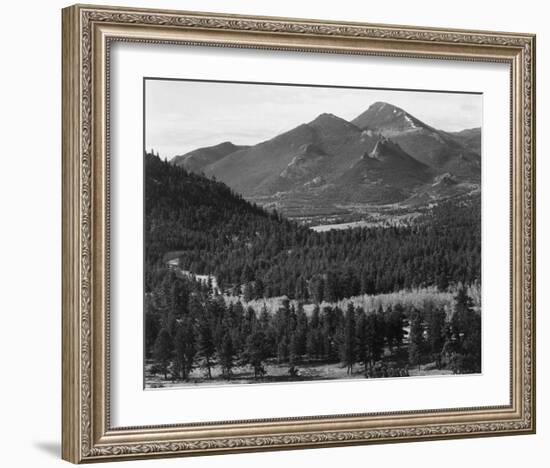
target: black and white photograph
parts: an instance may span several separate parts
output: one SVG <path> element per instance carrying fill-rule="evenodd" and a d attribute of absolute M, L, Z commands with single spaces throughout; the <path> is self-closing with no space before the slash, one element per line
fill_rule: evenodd
<path fill-rule="evenodd" d="M 475 374 L 482 373 L 481 246 L 481 202 L 483 94 L 471 92 L 344 87 L 303 84 L 208 81 L 162 78 L 144 78 L 144 313 L 144 388 L 280 383 L 349 379 L 370 379 Z"/>

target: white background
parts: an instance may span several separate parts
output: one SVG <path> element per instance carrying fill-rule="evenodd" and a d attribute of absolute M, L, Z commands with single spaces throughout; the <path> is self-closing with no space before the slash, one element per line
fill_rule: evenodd
<path fill-rule="evenodd" d="M 2 457 L 4 466 L 59 466 L 64 463 L 59 459 L 60 429 L 60 211 L 60 9 L 65 3 L 51 0 L 46 2 L 11 3 L 3 8 L 2 47 L 3 62 L 0 91 L 3 148 L 0 193 L 2 216 L 0 251 L 0 273 L 2 322 L 0 342 L 2 361 L 0 395 Z M 331 466 L 335 464 L 437 467 L 444 463 L 446 467 L 481 466 L 545 466 L 550 425 L 547 401 L 550 375 L 546 365 L 550 346 L 538 338 L 538 434 L 533 436 L 479 439 L 241 455 L 195 459 L 129 462 L 123 466 L 192 466 L 196 467 L 239 466 Z M 534 32 L 538 35 L 538 83 L 550 80 L 550 36 L 545 32 L 548 13 L 543 10 L 543 2 L 484 2 L 464 0 L 451 6 L 443 2 L 395 0 L 391 2 L 357 2 L 353 0 L 302 2 L 284 0 L 259 2 L 230 0 L 146 1 L 116 1 L 121 5 L 198 10 L 434 26 Z M 550 296 L 544 291 L 549 273 L 550 253 L 542 240 L 550 234 L 550 214 L 545 209 L 550 193 L 541 181 L 550 175 L 550 166 L 544 155 L 547 142 L 542 130 L 550 124 L 550 103 L 547 91 L 541 85 L 538 94 L 538 258 L 538 336 L 542 337 L 548 322 L 544 315 Z"/>
<path fill-rule="evenodd" d="M 405 60 L 398 58 L 286 53 L 251 50 L 233 50 L 205 47 L 198 53 L 196 47 L 117 43 L 111 49 L 111 149 L 111 292 L 111 416 L 114 427 L 128 427 L 189 422 L 292 417 L 299 416 L 505 405 L 509 403 L 509 332 L 510 328 L 509 287 L 509 151 L 510 143 L 509 111 L 510 70 L 507 65 L 435 60 Z M 142 391 L 143 342 L 142 299 L 143 205 L 141 177 L 142 171 L 142 104 L 143 76 L 152 76 L 231 80 L 242 78 L 255 82 L 300 82 L 329 85 L 373 86 L 377 87 L 474 91 L 483 92 L 483 242 L 482 252 L 483 376 L 438 376 L 410 379 L 349 380 L 328 382 L 165 389 L 161 391 Z M 497 270 L 489 266 L 499 264 Z"/>

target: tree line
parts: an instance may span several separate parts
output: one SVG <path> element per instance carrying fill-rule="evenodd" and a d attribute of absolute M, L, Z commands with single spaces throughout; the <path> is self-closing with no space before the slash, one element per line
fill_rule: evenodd
<path fill-rule="evenodd" d="M 146 357 L 151 364 L 149 373 L 161 375 L 163 379 L 188 380 L 193 369 L 200 369 L 204 379 L 211 379 L 213 368 L 219 368 L 221 378 L 229 380 L 234 377 L 235 368 L 249 367 L 255 379 L 266 378 L 267 364 L 287 366 L 287 379 L 299 379 L 301 363 L 339 363 L 348 374 L 362 372 L 366 377 L 407 376 L 410 367 L 428 363 L 460 373 L 479 372 L 481 367 L 481 319 L 464 287 L 458 290 L 450 313 L 442 309 L 428 306 L 422 310 L 412 307 L 406 308 L 399 304 L 384 309 L 368 312 L 350 302 L 345 310 L 332 306 L 315 305 L 310 315 L 306 314 L 301 303 L 295 305 L 287 300 L 272 314 L 264 307 L 258 312 L 240 302 L 226 304 L 222 296 L 212 294 L 199 282 L 179 277 L 172 271 L 167 271 L 159 287 L 146 296 Z"/>

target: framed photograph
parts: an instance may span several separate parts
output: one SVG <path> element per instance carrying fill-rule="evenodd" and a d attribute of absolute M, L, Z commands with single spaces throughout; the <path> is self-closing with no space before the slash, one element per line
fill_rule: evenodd
<path fill-rule="evenodd" d="M 459 30 L 74 5 L 63 10 L 63 458 L 74 463 L 114 460 L 534 433 L 535 426 L 535 37 L 529 34 Z"/>

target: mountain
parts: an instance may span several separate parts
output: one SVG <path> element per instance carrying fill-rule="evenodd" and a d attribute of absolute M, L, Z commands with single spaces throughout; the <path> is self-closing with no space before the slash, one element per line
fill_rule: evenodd
<path fill-rule="evenodd" d="M 424 205 L 431 206 L 439 200 L 475 193 L 479 188 L 481 173 L 481 161 L 479 153 L 481 138 L 480 128 L 451 134 L 431 127 L 404 110 L 389 103 L 377 102 L 351 122 L 329 113 L 322 113 L 310 122 L 304 123 L 272 138 L 252 146 L 239 146 L 226 142 L 216 146 L 199 149 L 175 158 L 171 163 L 221 181 L 249 200 L 262 206 L 311 223 L 344 222 L 349 219 L 355 220 L 373 209 L 369 205 L 386 206 L 385 210 L 399 209 L 410 212 Z"/>
<path fill-rule="evenodd" d="M 449 172 L 464 179 L 478 181 L 480 177 L 480 153 L 472 150 L 473 144 L 468 147 L 462 145 L 460 138 L 456 138 L 446 132 L 431 127 L 399 107 L 383 102 L 375 102 L 364 112 L 351 121 L 361 129 L 368 129 L 378 132 L 397 143 L 408 153 L 417 160 L 441 172 Z"/>
<path fill-rule="evenodd" d="M 346 201 L 369 203 L 392 203 L 401 201 L 411 195 L 415 188 L 432 180 L 435 174 L 431 168 L 413 158 L 402 149 L 397 143 L 383 137 L 376 144 L 373 150 L 369 153 L 365 153 L 360 159 L 341 175 L 336 185 L 338 190 L 347 192 Z"/>
<path fill-rule="evenodd" d="M 196 172 L 202 171 L 204 167 L 214 163 L 228 155 L 236 151 L 247 148 L 247 146 L 239 146 L 232 143 L 232 142 L 227 141 L 216 145 L 197 149 L 182 155 L 175 156 L 171 161 L 174 165 L 179 166 L 191 171 Z"/>
<path fill-rule="evenodd" d="M 404 132 L 430 128 L 421 121 L 397 106 L 384 102 L 375 102 L 365 111 L 351 122 L 360 128 L 364 129 L 368 128 L 383 132 L 385 136 L 390 137 L 401 134 Z"/>
<path fill-rule="evenodd" d="M 481 127 L 467 129 L 457 132 L 449 133 L 451 136 L 466 148 L 477 153 L 477 154 L 481 154 Z"/>
<path fill-rule="evenodd" d="M 205 170 L 206 175 L 214 176 L 245 196 L 263 196 L 291 190 L 300 190 L 308 183 L 320 178 L 329 181 L 347 169 L 367 151 L 371 151 L 377 140 L 374 136 L 367 134 L 351 123 L 332 114 L 321 114 L 311 122 L 300 125 L 280 135 L 254 146 L 237 151 L 208 166 Z"/>

